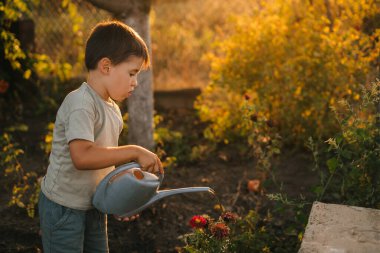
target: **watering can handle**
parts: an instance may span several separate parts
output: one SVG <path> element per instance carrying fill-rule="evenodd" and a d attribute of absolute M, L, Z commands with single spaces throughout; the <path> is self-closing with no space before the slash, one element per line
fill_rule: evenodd
<path fill-rule="evenodd" d="M 141 169 L 141 167 L 138 163 L 134 162 L 130 162 L 130 163 L 125 164 L 118 167 L 113 171 L 107 175 L 104 181 L 105 181 L 108 183 L 110 183 L 113 177 L 124 171 L 134 168 L 138 168 Z M 160 185 L 162 184 L 164 177 L 164 173 L 157 172 L 158 175 L 157 175 L 159 179 Z"/>
<path fill-rule="evenodd" d="M 110 183 L 113 177 L 124 171 L 134 168 L 138 168 L 141 169 L 141 165 L 136 162 L 131 162 L 119 166 L 106 176 L 103 181 Z M 160 186 L 162 184 L 164 177 L 164 173 L 158 173 L 158 177 L 160 182 Z"/>
<path fill-rule="evenodd" d="M 141 167 L 138 163 L 134 162 L 129 162 L 131 163 L 128 163 L 121 165 L 116 168 L 105 177 L 104 180 L 105 182 L 109 183 L 112 178 L 118 174 L 124 171 L 134 168 L 141 168 Z"/>

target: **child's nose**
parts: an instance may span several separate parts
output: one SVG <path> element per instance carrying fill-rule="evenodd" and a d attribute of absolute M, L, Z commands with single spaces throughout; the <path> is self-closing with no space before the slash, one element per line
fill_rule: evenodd
<path fill-rule="evenodd" d="M 131 86 L 133 87 L 137 87 L 138 85 L 137 79 L 133 79 L 132 82 Z"/>

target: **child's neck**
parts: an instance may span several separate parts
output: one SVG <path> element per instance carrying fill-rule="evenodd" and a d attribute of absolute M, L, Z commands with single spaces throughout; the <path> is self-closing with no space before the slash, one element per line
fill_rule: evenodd
<path fill-rule="evenodd" d="M 104 100 L 108 102 L 110 99 L 110 97 L 106 89 L 101 76 L 95 71 L 90 71 L 87 76 L 87 80 L 86 81 L 89 86 Z"/>

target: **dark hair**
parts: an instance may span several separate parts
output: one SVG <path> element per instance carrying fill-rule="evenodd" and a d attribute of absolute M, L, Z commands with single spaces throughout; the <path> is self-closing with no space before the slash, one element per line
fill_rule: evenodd
<path fill-rule="evenodd" d="M 135 56 L 143 58 L 143 67 L 148 68 L 150 63 L 149 54 L 146 44 L 140 36 L 130 27 L 118 21 L 105 21 L 97 24 L 93 29 L 86 43 L 85 56 L 85 63 L 87 70 L 92 70 L 96 69 L 98 63 L 102 58 L 106 57 L 111 60 L 112 64 L 116 65 L 124 61 L 126 61 L 129 56 Z"/>

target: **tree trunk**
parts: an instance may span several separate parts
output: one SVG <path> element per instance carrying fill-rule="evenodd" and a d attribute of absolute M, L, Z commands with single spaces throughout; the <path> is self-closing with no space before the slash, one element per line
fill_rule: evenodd
<path fill-rule="evenodd" d="M 140 73 L 138 77 L 138 87 L 130 98 L 128 98 L 128 140 L 129 144 L 137 144 L 153 151 L 154 146 L 153 133 L 153 75 L 152 68 L 149 69 Z M 117 18 L 133 28 L 143 39 L 146 43 L 151 57 L 151 48 L 150 27 L 149 22 L 150 0 L 148 8 L 137 9 L 123 16 L 123 15 L 118 16 Z M 142 2 L 139 0 L 135 0 L 133 1 Z"/>
<path fill-rule="evenodd" d="M 142 146 L 152 151 L 154 147 L 153 132 L 153 76 L 152 67 L 149 70 L 143 71 L 138 75 L 138 86 L 131 97 L 127 99 L 128 109 L 128 143 Z M 149 16 L 151 4 L 151 0 L 115 0 L 111 1 L 107 0 L 88 0 L 97 7 L 110 11 L 114 16 L 117 19 L 132 27 L 142 38 L 146 43 L 151 57 L 151 46 L 150 31 Z"/>

